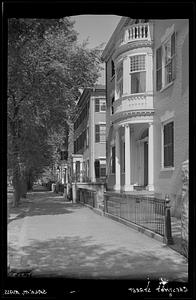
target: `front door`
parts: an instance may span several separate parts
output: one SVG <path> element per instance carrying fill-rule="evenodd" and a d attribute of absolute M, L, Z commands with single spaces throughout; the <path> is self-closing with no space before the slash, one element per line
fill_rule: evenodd
<path fill-rule="evenodd" d="M 144 142 L 144 186 L 147 186 L 148 184 L 148 142 Z"/>

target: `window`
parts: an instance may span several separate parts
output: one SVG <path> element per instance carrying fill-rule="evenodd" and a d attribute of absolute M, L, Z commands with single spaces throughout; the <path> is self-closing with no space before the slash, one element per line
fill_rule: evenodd
<path fill-rule="evenodd" d="M 98 178 L 102 178 L 106 176 L 106 164 L 105 160 L 100 160 L 96 159 L 95 162 L 95 177 Z"/>
<path fill-rule="evenodd" d="M 175 166 L 174 165 L 174 123 L 173 121 L 168 123 L 163 126 L 163 164 L 164 168 L 171 167 Z"/>
<path fill-rule="evenodd" d="M 106 125 L 104 124 L 96 124 L 95 127 L 95 142 L 105 142 L 106 140 Z"/>
<path fill-rule="evenodd" d="M 106 175 L 106 161 L 104 160 L 100 160 L 100 177 L 105 177 Z"/>
<path fill-rule="evenodd" d="M 118 98 L 122 96 L 123 92 L 123 62 L 121 62 L 117 69 L 116 87 L 117 96 Z"/>
<path fill-rule="evenodd" d="M 164 61 L 165 67 L 165 86 L 174 80 L 174 64 L 175 46 L 175 34 L 172 34 L 171 38 L 164 44 L 165 58 L 165 63 Z"/>
<path fill-rule="evenodd" d="M 156 87 L 157 91 L 161 90 L 161 88 L 165 87 L 175 79 L 175 51 L 176 53 L 175 46 L 175 33 L 173 33 L 163 44 L 162 46 L 157 49 L 156 54 Z"/>
<path fill-rule="evenodd" d="M 99 99 L 97 97 L 95 100 L 95 112 L 99 112 Z"/>
<path fill-rule="evenodd" d="M 111 76 L 112 78 L 115 74 L 115 67 L 114 62 L 115 61 L 111 60 Z"/>
<path fill-rule="evenodd" d="M 102 112 L 106 111 L 106 100 L 101 98 L 96 98 L 95 101 L 95 112 Z"/>
<path fill-rule="evenodd" d="M 106 103 L 105 99 L 100 99 L 100 111 L 106 111 Z"/>
<path fill-rule="evenodd" d="M 136 55 L 138 56 L 134 56 L 130 57 L 130 67 L 131 85 L 131 94 L 140 93 L 142 93 L 146 91 L 146 72 L 145 59 L 145 55 Z"/>
<path fill-rule="evenodd" d="M 115 171 L 115 146 L 112 147 L 112 151 L 111 166 L 111 171 L 114 175 Z"/>

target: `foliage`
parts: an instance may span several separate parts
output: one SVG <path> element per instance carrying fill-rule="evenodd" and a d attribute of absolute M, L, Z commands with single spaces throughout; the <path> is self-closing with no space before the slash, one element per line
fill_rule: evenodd
<path fill-rule="evenodd" d="M 64 18 L 59 20 L 31 19 L 10 19 L 8 25 L 8 90 L 7 94 L 8 100 L 8 160 L 9 166 L 13 171 L 13 177 L 16 177 L 14 188 L 18 187 L 20 182 L 22 169 L 35 175 L 40 173 L 55 160 L 54 143 L 52 144 L 55 138 L 62 139 L 63 132 L 67 129 L 70 118 L 75 112 L 75 103 L 80 94 L 79 89 L 93 85 L 99 76 L 100 66 L 100 53 L 99 49 L 95 49 L 91 50 L 87 49 L 85 43 L 81 45 L 77 45 L 77 34 L 73 27 L 74 23 L 68 18 Z"/>

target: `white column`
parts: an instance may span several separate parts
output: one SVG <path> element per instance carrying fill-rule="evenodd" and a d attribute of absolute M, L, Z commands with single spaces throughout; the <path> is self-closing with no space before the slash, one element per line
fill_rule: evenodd
<path fill-rule="evenodd" d="M 74 174 L 75 179 L 73 180 L 76 181 L 76 161 L 73 160 L 72 165 L 73 163 L 73 170 L 72 177 Z"/>
<path fill-rule="evenodd" d="M 125 186 L 124 190 L 127 191 L 132 191 L 133 189 L 133 185 L 131 185 L 131 141 L 130 132 L 130 128 L 128 124 L 126 124 L 125 127 Z"/>
<path fill-rule="evenodd" d="M 80 182 L 82 182 L 82 178 L 83 168 L 83 163 L 84 162 L 80 161 Z"/>
<path fill-rule="evenodd" d="M 153 95 L 152 97 L 153 91 L 153 60 L 152 53 L 148 53 L 146 57 L 146 100 L 147 108 L 152 109 L 153 107 Z"/>
<path fill-rule="evenodd" d="M 115 148 L 115 175 L 116 181 L 115 186 L 115 190 L 120 190 L 120 179 L 121 175 L 120 168 L 120 141 L 119 130 L 117 127 L 116 131 Z"/>
<path fill-rule="evenodd" d="M 151 123 L 149 125 L 149 129 L 148 146 L 148 190 L 150 191 L 154 191 L 154 125 L 155 124 Z"/>

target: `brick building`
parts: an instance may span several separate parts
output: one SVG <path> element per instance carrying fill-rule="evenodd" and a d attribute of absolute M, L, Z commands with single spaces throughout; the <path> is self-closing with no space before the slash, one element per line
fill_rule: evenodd
<path fill-rule="evenodd" d="M 78 112 L 73 120 L 74 124 L 74 153 L 72 156 L 72 173 L 75 177 L 76 181 L 91 182 L 97 182 L 105 180 L 106 172 L 106 141 L 105 139 L 106 121 L 105 117 L 106 111 L 105 86 L 96 84 L 94 88 L 85 88 L 77 104 Z"/>
<path fill-rule="evenodd" d="M 124 191 L 133 193 L 139 190 L 164 198 L 166 193 L 170 195 L 173 200 L 177 199 L 181 186 L 181 164 L 188 159 L 188 108 L 189 86 L 189 41 L 189 27 L 188 20 L 183 19 L 167 20 L 157 20 L 131 19 L 127 17 L 122 17 L 105 48 L 102 55 L 102 59 L 106 64 L 106 130 L 107 186 L 108 190 L 119 192 Z"/>

